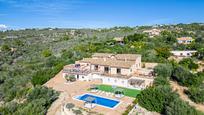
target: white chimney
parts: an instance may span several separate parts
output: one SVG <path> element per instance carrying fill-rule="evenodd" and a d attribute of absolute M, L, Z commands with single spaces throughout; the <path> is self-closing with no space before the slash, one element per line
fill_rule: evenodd
<path fill-rule="evenodd" d="M 105 62 L 106 60 L 106 58 L 102 58 L 104 59 Z"/>

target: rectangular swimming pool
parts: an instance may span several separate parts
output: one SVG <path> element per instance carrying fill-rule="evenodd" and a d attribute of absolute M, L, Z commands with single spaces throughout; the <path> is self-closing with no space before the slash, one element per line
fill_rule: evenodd
<path fill-rule="evenodd" d="M 75 97 L 77 99 L 82 101 L 86 101 L 84 100 L 88 97 L 91 97 L 95 99 L 96 100 L 92 103 L 105 107 L 114 109 L 112 108 L 116 107 L 120 102 L 121 101 L 106 98 L 99 96 L 91 94 L 85 94 Z"/>

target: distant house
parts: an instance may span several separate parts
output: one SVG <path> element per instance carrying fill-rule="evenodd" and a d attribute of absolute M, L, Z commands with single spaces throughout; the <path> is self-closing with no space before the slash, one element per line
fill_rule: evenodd
<path fill-rule="evenodd" d="M 152 37 L 160 35 L 161 31 L 160 29 L 153 29 L 149 30 L 146 30 L 142 32 L 144 33 L 148 33 L 150 37 Z"/>
<path fill-rule="evenodd" d="M 199 68 L 196 70 L 199 72 L 204 72 L 204 61 L 199 61 L 198 64 L 199 64 Z"/>
<path fill-rule="evenodd" d="M 70 33 L 70 35 L 74 36 L 76 31 L 75 30 L 71 30 Z"/>
<path fill-rule="evenodd" d="M 64 67 L 63 72 L 63 76 L 70 75 L 74 75 L 77 80 L 86 81 L 90 81 L 95 79 L 99 80 L 104 84 L 105 84 L 124 87 L 136 89 L 143 89 L 153 84 L 154 77 L 153 70 L 152 68 L 142 68 L 141 57 L 141 55 L 137 54 L 119 54 L 99 53 L 94 53 L 91 58 L 85 58 L 81 60 L 75 62 L 75 64 L 68 65 Z"/>
<path fill-rule="evenodd" d="M 115 37 L 114 40 L 119 44 L 123 45 L 124 43 L 124 37 Z"/>
<path fill-rule="evenodd" d="M 177 42 L 180 44 L 191 44 L 192 40 L 193 41 L 192 37 L 179 37 L 181 38 L 177 38 Z"/>
<path fill-rule="evenodd" d="M 193 50 L 188 50 L 190 51 L 172 51 L 170 52 L 174 55 L 172 56 L 181 57 L 190 57 L 194 55 L 197 51 Z"/>
<path fill-rule="evenodd" d="M 14 52 L 18 49 L 16 48 L 11 48 L 11 51 Z"/>
<path fill-rule="evenodd" d="M 18 37 L 19 36 L 14 36 L 10 35 L 12 36 L 6 36 L 6 39 L 17 39 Z"/>
<path fill-rule="evenodd" d="M 146 62 L 141 64 L 144 64 L 141 66 L 145 66 L 144 67 L 149 69 L 153 69 L 159 64 L 157 63 L 150 63 Z"/>

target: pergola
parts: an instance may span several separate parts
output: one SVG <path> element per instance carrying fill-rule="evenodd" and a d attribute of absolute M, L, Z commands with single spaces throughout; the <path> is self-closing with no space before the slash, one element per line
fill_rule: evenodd
<path fill-rule="evenodd" d="M 97 103 L 96 102 L 96 98 L 89 96 L 85 98 L 84 101 L 85 101 L 84 106 L 88 108 L 92 108 L 95 107 L 95 104 L 93 106 L 93 103 Z"/>
<path fill-rule="evenodd" d="M 124 96 L 124 89 L 120 88 L 115 88 L 114 91 L 115 96 L 120 98 Z"/>
<path fill-rule="evenodd" d="M 134 79 L 130 79 L 128 82 L 132 85 L 133 85 L 136 86 L 134 85 L 141 86 L 145 81 L 146 80 Z"/>

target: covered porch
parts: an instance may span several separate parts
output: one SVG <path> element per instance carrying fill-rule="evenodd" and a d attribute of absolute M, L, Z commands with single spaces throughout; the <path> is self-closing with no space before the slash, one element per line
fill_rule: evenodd
<path fill-rule="evenodd" d="M 132 78 L 128 80 L 128 83 L 133 87 L 137 87 L 142 88 L 142 89 L 146 87 L 145 82 L 145 80 L 133 78 Z"/>

